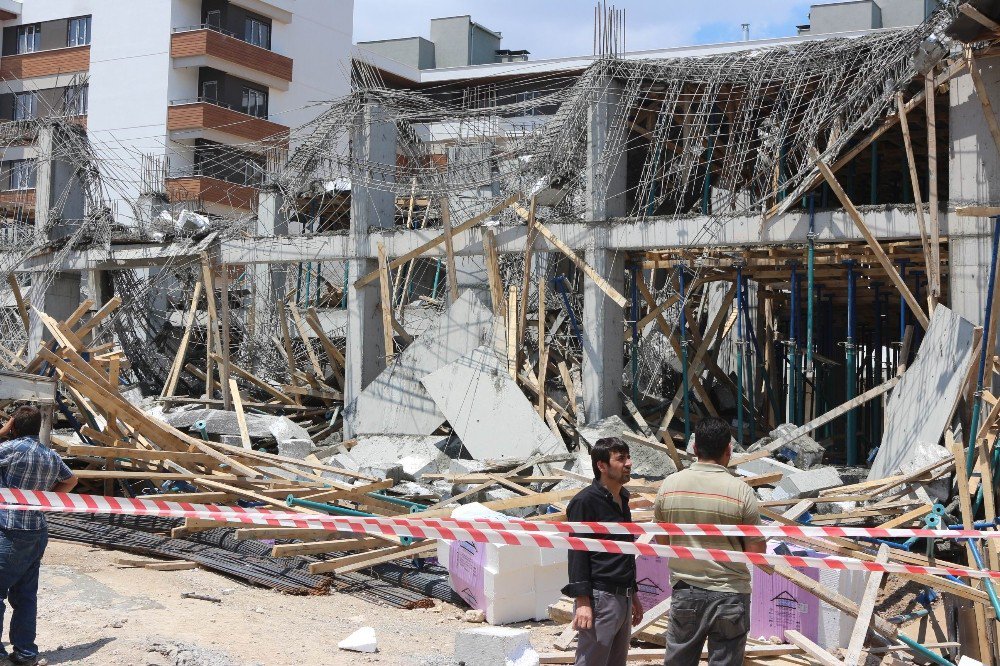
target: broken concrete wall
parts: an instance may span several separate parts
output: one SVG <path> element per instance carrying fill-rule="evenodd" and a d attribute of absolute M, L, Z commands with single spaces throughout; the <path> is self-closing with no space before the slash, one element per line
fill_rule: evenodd
<path fill-rule="evenodd" d="M 492 312 L 474 291 L 466 291 L 441 316 L 431 327 L 400 354 L 390 366 L 365 388 L 353 403 L 345 407 L 344 417 L 351 422 L 354 432 L 360 434 L 397 434 L 430 435 L 446 420 L 420 382 L 423 377 L 461 358 L 477 347 L 491 344 L 494 332 Z"/>
<path fill-rule="evenodd" d="M 539 453 L 560 453 L 565 451 L 565 445 L 553 434 L 509 375 L 505 364 L 490 347 L 479 347 L 456 361 L 423 378 L 422 383 L 472 456 L 477 459 L 519 457 L 526 457 Z"/>
<path fill-rule="evenodd" d="M 974 325 L 942 305 L 937 305 L 914 362 L 906 371 L 889 399 L 886 409 L 886 423 L 881 445 L 871 467 L 868 478 L 872 480 L 884 478 L 905 463 L 919 443 L 937 445 L 953 413 L 972 358 Z"/>

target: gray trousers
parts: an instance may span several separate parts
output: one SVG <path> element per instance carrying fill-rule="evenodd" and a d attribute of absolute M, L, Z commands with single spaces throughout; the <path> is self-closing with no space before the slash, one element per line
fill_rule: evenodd
<path fill-rule="evenodd" d="M 696 588 L 674 590 L 672 595 L 664 665 L 669 666 L 698 666 L 706 638 L 708 643 L 708 666 L 742 666 L 747 638 L 750 626 L 750 595 L 709 591 Z"/>
<path fill-rule="evenodd" d="M 591 629 L 579 631 L 575 662 L 576 666 L 616 666 L 625 664 L 629 647 L 631 631 L 631 600 L 628 596 L 615 594 L 599 590 L 594 590 L 592 599 L 593 625 Z"/>

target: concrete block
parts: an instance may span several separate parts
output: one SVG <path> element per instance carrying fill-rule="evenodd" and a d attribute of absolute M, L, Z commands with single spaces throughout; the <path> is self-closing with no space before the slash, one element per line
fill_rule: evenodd
<path fill-rule="evenodd" d="M 455 660 L 468 666 L 531 666 L 539 663 L 539 659 L 530 642 L 530 634 L 527 630 L 502 627 L 479 627 L 460 631 L 455 637 Z"/>
<path fill-rule="evenodd" d="M 935 444 L 939 442 L 959 397 L 961 387 L 972 360 L 973 336 L 973 324 L 946 307 L 938 305 L 932 314 L 929 326 L 913 363 L 909 366 L 888 400 L 885 413 L 885 426 L 881 444 L 867 477 L 872 480 L 885 478 L 909 459 L 914 448 L 919 443 Z"/>
<path fill-rule="evenodd" d="M 401 471 L 400 480 L 416 481 L 422 474 L 447 472 L 452 460 L 440 450 L 447 443 L 447 437 L 437 436 L 391 435 L 358 435 L 357 442 L 349 454 L 363 467 L 399 466 Z"/>
<path fill-rule="evenodd" d="M 294 438 L 292 439 L 284 439 L 278 441 L 278 454 L 284 456 L 299 459 L 305 459 L 311 452 L 313 445 L 311 439 L 302 439 Z"/>
<path fill-rule="evenodd" d="M 525 458 L 538 453 L 565 452 L 565 445 L 555 437 L 507 372 L 506 366 L 489 347 L 482 346 L 443 368 L 422 378 L 423 385 L 461 439 L 467 451 L 477 459 L 514 457 Z"/>
<path fill-rule="evenodd" d="M 366 475 L 384 479 L 392 479 L 394 482 L 399 483 L 406 480 L 402 465 L 397 463 L 385 462 L 384 463 L 368 464 L 364 464 L 359 468 L 359 472 Z"/>
<path fill-rule="evenodd" d="M 893 474 L 910 474 L 938 461 L 952 457 L 944 446 L 919 441 L 911 450 L 909 456 Z M 933 498 L 933 502 L 947 503 L 951 495 L 951 484 L 949 475 L 931 482 L 921 482 L 914 489 L 924 491 L 929 498 Z"/>
<path fill-rule="evenodd" d="M 372 653 L 377 652 L 377 640 L 375 632 L 372 627 L 362 627 L 354 632 L 346 638 L 338 643 L 339 649 L 357 652 Z"/>
<path fill-rule="evenodd" d="M 378 377 L 364 389 L 354 402 L 345 406 L 344 417 L 352 424 L 354 433 L 369 434 L 381 433 L 429 435 L 443 423 L 445 418 L 420 381 L 424 377 L 458 360 L 479 346 L 491 344 L 494 332 L 492 311 L 472 289 L 464 293 Z"/>
<path fill-rule="evenodd" d="M 239 435 L 219 435 L 218 439 L 220 443 L 233 446 L 242 446 L 242 437 Z"/>
<path fill-rule="evenodd" d="M 816 497 L 820 491 L 832 488 L 840 487 L 843 483 L 841 478 L 834 468 L 827 467 L 806 471 L 800 471 L 784 478 L 775 488 L 775 496 L 780 492 L 785 493 L 787 497 L 797 497 L 801 498 Z"/>
<path fill-rule="evenodd" d="M 632 442 L 626 442 L 629 446 L 633 464 L 632 471 L 633 476 L 656 479 L 662 478 L 677 471 L 676 467 L 668 455 L 664 452 Z M 585 441 L 591 447 L 599 440 L 606 437 L 618 437 L 624 432 L 635 434 L 618 415 L 614 415 L 596 422 L 582 426 L 579 430 L 581 440 Z M 585 464 L 587 470 L 585 474 L 591 474 L 589 455 Z"/>
<path fill-rule="evenodd" d="M 737 466 L 737 473 L 746 476 L 756 476 L 770 474 L 776 472 L 780 472 L 783 474 L 782 479 L 792 474 L 798 473 L 801 470 L 786 463 L 781 462 L 769 457 L 766 457 L 746 462 Z"/>
<path fill-rule="evenodd" d="M 773 454 L 777 457 L 786 459 L 791 465 L 799 469 L 806 470 L 822 462 L 825 449 L 809 435 L 805 434 L 798 437 L 779 449 Z M 793 424 L 786 424 L 780 425 L 769 433 L 770 441 L 775 441 L 786 436 L 798 427 Z"/>

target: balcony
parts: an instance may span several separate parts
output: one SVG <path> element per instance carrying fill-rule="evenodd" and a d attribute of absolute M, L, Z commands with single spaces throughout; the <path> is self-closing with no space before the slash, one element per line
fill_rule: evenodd
<path fill-rule="evenodd" d="M 259 142 L 266 145 L 262 148 L 279 147 L 286 147 L 289 139 L 289 128 L 285 126 L 235 110 L 216 101 L 210 101 L 200 98 L 196 100 L 174 101 L 168 109 L 167 126 L 171 140 L 202 138 L 222 143 L 228 143 L 233 141 L 250 142 Z"/>
<path fill-rule="evenodd" d="M 36 197 L 36 191 L 33 187 L 29 189 L 5 189 L 0 192 L 0 209 L 9 210 L 14 208 L 33 209 L 35 205 Z"/>
<path fill-rule="evenodd" d="M 183 68 L 194 67 L 208 67 L 227 72 L 244 79 L 279 90 L 287 91 L 292 80 L 293 68 L 292 59 L 246 42 L 232 35 L 223 33 L 219 28 L 200 26 L 176 29 L 171 39 L 171 54 L 175 67 Z"/>
<path fill-rule="evenodd" d="M 90 45 L 60 48 L 16 55 L 3 56 L 0 60 L 0 79 L 5 80 L 26 79 L 38 77 L 77 73 L 89 71 L 90 57 Z"/>
<path fill-rule="evenodd" d="M 190 175 L 167 178 L 166 182 L 167 192 L 171 202 L 188 201 L 197 201 L 202 208 L 204 204 L 213 204 L 248 211 L 256 211 L 258 190 L 249 186 L 232 183 L 212 177 L 199 175 Z"/>

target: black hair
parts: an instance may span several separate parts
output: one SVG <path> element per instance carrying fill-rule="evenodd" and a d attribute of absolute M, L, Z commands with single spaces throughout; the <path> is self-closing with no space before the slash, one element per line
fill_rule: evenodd
<path fill-rule="evenodd" d="M 41 415 L 40 411 L 37 407 L 29 405 L 24 405 L 17 408 L 13 415 L 15 435 L 19 437 L 30 436 L 38 436 L 41 425 Z"/>
<path fill-rule="evenodd" d="M 598 465 L 598 462 L 610 463 L 611 453 L 629 453 L 629 447 L 624 441 L 617 437 L 605 437 L 597 441 L 591 449 L 590 453 L 591 455 L 594 478 L 599 480 L 601 475 Z"/>
<path fill-rule="evenodd" d="M 701 420 L 695 428 L 695 443 L 698 457 L 717 461 L 722 457 L 731 441 L 732 436 L 729 424 L 723 419 L 716 417 L 708 417 Z"/>

